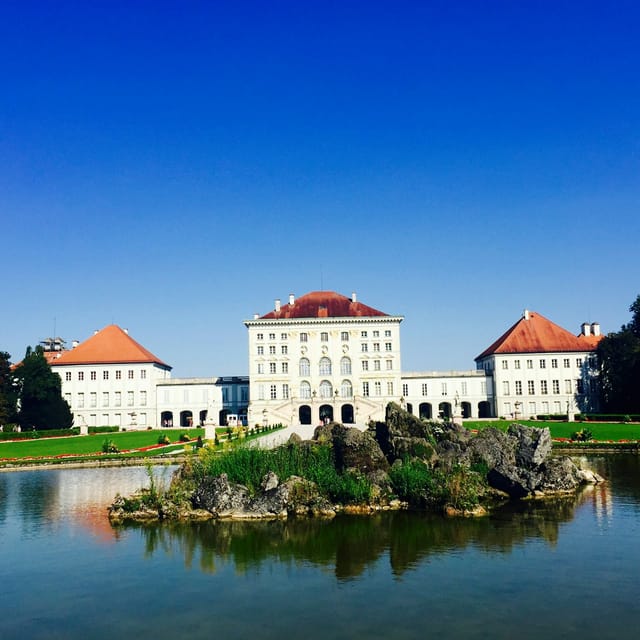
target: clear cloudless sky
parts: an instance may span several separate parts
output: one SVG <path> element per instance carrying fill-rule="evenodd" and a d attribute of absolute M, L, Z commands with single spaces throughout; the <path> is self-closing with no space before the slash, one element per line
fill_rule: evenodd
<path fill-rule="evenodd" d="M 618 330 L 640 290 L 640 4 L 636 1 L 454 1 L 154 1 L 39 2 L 4 0 L 0 9 L 0 236 L 2 243 L 0 347 L 19 361 L 26 348 L 55 333 L 68 341 L 88 339 L 94 331 L 114 322 L 172 367 L 177 377 L 243 374 L 248 372 L 247 337 L 242 321 L 274 309 L 274 299 L 324 289 L 350 295 L 386 313 L 402 315 L 403 370 L 474 369 L 474 358 L 530 308 L 577 334 L 582 321 L 600 321 L 604 332 Z"/>

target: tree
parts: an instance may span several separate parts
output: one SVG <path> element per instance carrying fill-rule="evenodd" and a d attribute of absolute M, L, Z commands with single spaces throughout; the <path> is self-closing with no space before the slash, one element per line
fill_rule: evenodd
<path fill-rule="evenodd" d="M 626 325 L 622 325 L 620 332 L 607 334 L 600 342 L 597 351 L 600 364 L 600 371 L 602 404 L 605 411 L 616 413 L 640 413 L 640 335 L 640 294 L 629 309 L 632 314 L 632 320 Z"/>
<path fill-rule="evenodd" d="M 72 425 L 73 419 L 69 406 L 61 396 L 61 382 L 59 376 L 53 372 L 45 357 L 42 347 L 38 346 L 33 352 L 28 346 L 24 359 L 13 372 L 17 387 L 19 408 L 17 420 L 23 429 L 48 429 L 67 428 Z"/>
<path fill-rule="evenodd" d="M 16 421 L 16 395 L 13 383 L 13 375 L 11 369 L 10 354 L 6 352 L 0 352 L 0 427 L 6 424 Z"/>

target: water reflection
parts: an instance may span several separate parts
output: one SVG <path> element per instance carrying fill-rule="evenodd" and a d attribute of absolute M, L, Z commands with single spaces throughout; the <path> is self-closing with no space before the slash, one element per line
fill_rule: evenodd
<path fill-rule="evenodd" d="M 332 571 L 338 580 L 349 580 L 360 576 L 381 561 L 388 561 L 393 575 L 397 578 L 436 555 L 456 553 L 470 546 L 492 553 L 506 553 L 534 538 L 552 546 L 556 545 L 562 525 L 573 518 L 576 508 L 592 499 L 589 491 L 573 497 L 549 501 L 520 503 L 503 508 L 488 518 L 470 519 L 446 519 L 439 516 L 402 512 L 363 517 L 345 516 L 329 521 L 306 519 L 299 520 L 234 522 L 226 521 L 191 524 L 127 525 L 118 527 L 138 529 L 144 538 L 146 555 L 150 557 L 158 553 L 183 556 L 187 568 L 197 565 L 202 572 L 214 573 L 222 566 L 232 565 L 238 574 L 259 570 L 268 562 L 275 560 L 279 563 L 310 564 Z"/>

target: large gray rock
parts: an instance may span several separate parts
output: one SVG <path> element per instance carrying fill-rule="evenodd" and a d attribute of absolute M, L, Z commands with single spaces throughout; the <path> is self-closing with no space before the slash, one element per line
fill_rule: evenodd
<path fill-rule="evenodd" d="M 516 464 L 521 467 L 528 468 L 534 468 L 542 464 L 552 452 L 552 443 L 549 429 L 545 428 L 541 429 L 529 427 L 515 423 L 510 425 L 507 433 L 509 437 L 516 440 Z"/>
<path fill-rule="evenodd" d="M 220 476 L 204 478 L 194 492 L 192 496 L 192 504 L 197 509 L 205 509 L 217 517 L 229 517 L 244 510 L 249 498 L 249 492 L 246 486 L 229 482 L 227 474 L 221 474 Z"/>
<path fill-rule="evenodd" d="M 357 429 L 337 424 L 332 427 L 332 442 L 334 450 L 336 467 L 340 472 L 349 469 L 355 469 L 365 474 L 378 470 L 388 471 L 389 465 L 387 460 L 377 442 L 369 432 L 364 432 Z"/>
<path fill-rule="evenodd" d="M 491 427 L 482 430 L 474 437 L 470 441 L 468 445 L 468 452 L 472 462 L 482 462 L 490 469 L 500 466 L 506 468 L 516 465 L 516 441 L 503 432 L 496 428 Z"/>

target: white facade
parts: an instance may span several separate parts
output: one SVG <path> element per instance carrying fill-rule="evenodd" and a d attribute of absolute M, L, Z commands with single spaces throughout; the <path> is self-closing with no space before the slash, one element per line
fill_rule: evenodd
<path fill-rule="evenodd" d="M 61 377 L 63 397 L 70 406 L 74 416 L 74 425 L 91 427 L 100 426 L 117 426 L 123 429 L 144 429 L 148 427 L 155 427 L 159 425 L 156 403 L 156 386 L 158 381 L 170 378 L 170 372 L 167 368 L 154 363 L 80 364 L 56 365 L 54 360 L 51 367 Z"/>
<path fill-rule="evenodd" d="M 491 406 L 488 400 L 493 392 L 492 378 L 479 370 L 434 372 L 408 372 L 402 374 L 402 405 L 411 413 L 424 419 L 434 419 L 451 418 L 457 415 L 466 418 L 491 417 Z"/>
<path fill-rule="evenodd" d="M 400 381 L 401 373 L 400 326 L 403 317 L 382 314 L 374 316 L 302 317 L 274 318 L 272 314 L 244 322 L 248 330 L 250 391 L 249 424 L 315 424 L 334 419 L 343 423 L 364 425 L 371 420 L 383 420 L 387 402 L 398 402 L 401 395 Z M 310 294 L 320 300 L 319 309 L 330 309 L 334 294 L 327 292 L 326 308 L 320 293 Z M 299 304 L 290 297 L 290 307 Z M 304 306 L 306 295 L 298 302 Z M 276 310 L 281 311 L 277 301 Z"/>

